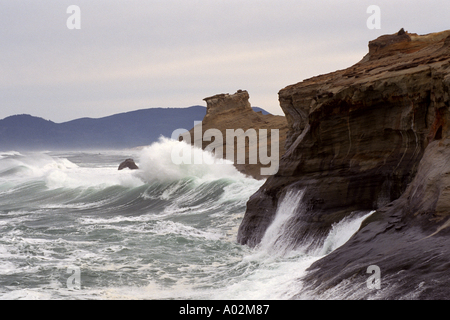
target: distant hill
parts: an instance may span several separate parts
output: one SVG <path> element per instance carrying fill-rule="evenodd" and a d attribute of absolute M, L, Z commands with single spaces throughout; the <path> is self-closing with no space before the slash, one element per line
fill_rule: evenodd
<path fill-rule="evenodd" d="M 29 115 L 16 115 L 0 120 L 0 150 L 77 150 L 100 149 L 120 149 L 148 145 L 158 140 L 160 136 L 170 137 L 175 129 L 183 128 L 189 130 L 194 126 L 194 121 L 201 121 L 206 113 L 206 107 L 200 106 L 193 106 L 186 108 L 152 108 L 123 113 L 101 118 L 82 118 L 62 123 L 57 123 Z M 259 108 L 253 108 L 257 111 L 268 112 Z"/>

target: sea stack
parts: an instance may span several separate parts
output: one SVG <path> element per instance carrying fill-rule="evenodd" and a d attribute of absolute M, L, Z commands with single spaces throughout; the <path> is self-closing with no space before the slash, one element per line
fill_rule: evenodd
<path fill-rule="evenodd" d="M 326 296 L 326 291 L 341 285 L 353 288 L 367 298 L 377 293 L 379 297 L 395 299 L 408 292 L 416 292 L 419 299 L 446 297 L 450 295 L 450 282 L 446 266 L 450 265 L 450 197 L 448 176 L 450 171 L 450 38 L 450 30 L 421 36 L 401 30 L 395 34 L 383 36 L 369 43 L 369 53 L 358 63 L 347 69 L 315 77 L 282 89 L 279 93 L 279 100 L 289 125 L 286 143 L 286 152 L 281 160 L 278 174 L 269 178 L 257 193 L 250 198 L 238 235 L 239 243 L 257 246 L 274 217 L 282 199 L 290 191 L 303 191 L 303 199 L 289 228 L 295 231 L 292 245 L 310 243 L 312 248 L 323 242 L 333 225 L 356 212 L 376 211 L 349 242 L 312 266 L 307 278 L 308 289 Z M 367 268 L 371 265 L 380 266 L 384 281 L 381 292 L 366 291 Z"/>
<path fill-rule="evenodd" d="M 212 118 L 220 114 L 226 113 L 230 111 L 243 113 L 252 112 L 251 105 L 249 101 L 249 93 L 244 90 L 239 90 L 234 94 L 219 94 L 209 97 L 203 99 L 207 104 L 207 112 L 205 117 L 210 117 Z"/>
<path fill-rule="evenodd" d="M 201 138 L 194 135 L 195 128 L 190 130 L 192 144 L 200 146 L 204 149 L 209 146 L 216 144 L 223 146 L 223 154 L 217 156 L 234 162 L 235 167 L 241 172 L 256 179 L 265 179 L 269 176 L 262 175 L 260 169 L 267 166 L 261 163 L 259 157 L 256 164 L 251 164 L 249 160 L 249 154 L 250 150 L 259 150 L 259 142 L 254 144 L 248 141 L 245 145 L 245 150 L 238 149 L 238 146 L 235 140 L 234 154 L 228 159 L 226 153 L 226 130 L 231 129 L 235 130 L 242 129 L 244 134 L 253 128 L 257 133 L 261 129 L 267 129 L 269 135 L 273 129 L 279 130 L 279 138 L 276 142 L 279 145 L 279 156 L 285 152 L 284 145 L 288 128 L 285 116 L 278 116 L 254 111 L 249 100 L 249 93 L 245 90 L 239 90 L 233 94 L 218 94 L 204 99 L 207 104 L 207 112 L 201 124 Z M 216 129 L 220 131 L 223 137 L 222 141 L 210 141 L 203 138 L 205 132 L 210 129 Z M 245 153 L 245 164 L 238 164 L 237 157 L 238 152 Z M 267 147 L 271 151 L 271 146 L 275 141 L 269 136 Z"/>

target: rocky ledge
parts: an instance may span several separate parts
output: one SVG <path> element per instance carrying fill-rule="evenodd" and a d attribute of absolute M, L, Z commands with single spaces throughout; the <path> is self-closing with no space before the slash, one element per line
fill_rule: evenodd
<path fill-rule="evenodd" d="M 270 154 L 272 143 L 278 143 L 278 152 L 280 155 L 285 153 L 284 145 L 288 129 L 287 122 L 285 117 L 268 114 L 265 115 L 261 112 L 254 112 L 249 101 L 249 93 L 244 90 L 239 90 L 233 94 L 218 94 L 204 99 L 207 104 L 207 112 L 199 128 L 199 134 L 195 135 L 195 128 L 190 130 L 192 144 L 195 144 L 204 148 L 221 147 L 223 154 L 216 154 L 220 158 L 227 159 L 234 162 L 235 166 L 239 171 L 256 179 L 266 179 L 268 176 L 261 174 L 261 168 L 268 167 L 269 165 L 261 163 L 259 155 L 256 163 L 252 164 L 249 158 L 250 150 L 254 151 L 259 150 L 259 134 L 257 143 L 252 143 L 252 139 L 247 139 L 244 148 L 239 149 L 238 141 L 239 137 L 244 136 L 251 128 L 258 134 L 262 128 L 267 130 L 267 148 Z M 226 150 L 226 140 L 227 130 L 233 130 L 236 134 L 234 141 L 234 152 L 227 157 Z M 205 132 L 211 129 L 218 129 L 223 137 L 217 141 L 204 138 Z M 279 130 L 278 139 L 272 138 L 270 134 L 272 129 Z M 239 163 L 237 156 L 238 153 L 245 154 L 244 163 Z M 242 129 L 241 135 L 238 133 L 237 129 Z"/>
<path fill-rule="evenodd" d="M 315 77 L 285 88 L 279 92 L 279 100 L 289 125 L 285 153 L 281 160 L 279 173 L 268 179 L 258 192 L 249 199 L 246 213 L 238 233 L 238 242 L 252 246 L 257 245 L 274 218 L 278 205 L 288 191 L 303 190 L 303 205 L 299 207 L 290 227 L 293 245 L 310 243 L 312 247 L 319 245 L 335 223 L 358 211 L 376 211 L 346 244 L 313 265 L 305 279 L 307 285 L 298 297 L 306 291 L 314 292 L 318 297 L 329 297 L 339 288 L 348 293 L 347 298 L 450 298 L 450 278 L 446 275 L 450 262 L 450 130 L 449 97 L 450 87 L 450 30 L 422 36 L 402 31 L 381 37 L 369 43 L 369 53 L 359 62 L 350 68 Z M 367 269 L 372 264 L 381 268 L 382 290 L 372 291 L 366 287 Z"/>

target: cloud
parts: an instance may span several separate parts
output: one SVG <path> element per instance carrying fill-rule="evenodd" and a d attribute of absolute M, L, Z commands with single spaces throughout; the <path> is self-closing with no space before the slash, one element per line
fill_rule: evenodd
<path fill-rule="evenodd" d="M 0 58 L 0 98 L 2 102 L 0 118 L 16 113 L 29 113 L 60 121 L 82 116 L 98 116 L 145 107 L 186 106 L 203 103 L 203 98 L 217 93 L 248 89 L 253 104 L 279 114 L 277 94 L 281 88 L 309 77 L 347 67 L 359 61 L 367 51 L 367 42 L 383 34 L 396 32 L 402 27 L 411 32 L 425 33 L 444 30 L 449 6 L 447 1 L 399 0 L 395 1 L 377 0 L 382 12 L 382 30 L 367 30 L 367 7 L 373 3 L 365 0 L 317 1 L 285 0 L 145 0 L 125 1 L 95 0 L 57 1 L 44 0 L 36 2 L 17 0 L 0 2 Z M 68 30 L 66 26 L 67 6 L 77 4 L 81 9 L 81 30 Z"/>

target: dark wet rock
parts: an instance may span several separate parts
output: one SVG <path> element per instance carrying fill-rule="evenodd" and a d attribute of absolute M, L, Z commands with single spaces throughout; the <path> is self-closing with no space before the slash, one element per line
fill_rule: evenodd
<path fill-rule="evenodd" d="M 290 128 L 286 140 L 286 152 L 280 162 L 280 169 L 276 175 L 269 178 L 259 191 L 251 197 L 238 236 L 238 242 L 252 246 L 258 244 L 276 212 L 278 201 L 290 189 L 305 189 L 304 201 L 309 204 L 307 212 L 303 212 L 297 221 L 306 230 L 311 230 L 314 235 L 326 235 L 332 224 L 354 211 L 368 211 L 377 209 L 400 197 L 414 177 L 425 150 L 431 141 L 442 138 L 449 129 L 448 112 L 450 77 L 450 48 L 445 45 L 445 36 L 450 36 L 450 31 L 421 37 L 413 34 L 404 33 L 413 40 L 405 42 L 394 42 L 390 47 L 387 43 L 383 49 L 389 51 L 389 57 L 381 58 L 377 57 L 378 52 L 370 52 L 369 57 L 347 69 L 309 79 L 281 90 L 279 94 L 280 105 L 285 113 Z M 408 48 L 411 52 L 404 55 Z"/>
<path fill-rule="evenodd" d="M 126 168 L 128 168 L 132 170 L 136 170 L 140 168 L 135 164 L 135 163 L 133 159 L 126 159 L 125 161 L 120 164 L 118 170 L 122 170 Z"/>
<path fill-rule="evenodd" d="M 279 100 L 289 125 L 285 153 L 281 160 L 279 173 L 268 179 L 258 192 L 250 198 L 244 218 L 238 232 L 238 242 L 252 246 L 258 245 L 273 219 L 280 201 L 288 191 L 304 190 L 303 201 L 306 205 L 299 209 L 290 229 L 297 229 L 293 244 L 318 243 L 326 237 L 333 224 L 357 211 L 376 211 L 349 242 L 312 266 L 306 280 L 304 291 L 325 298 L 341 293 L 343 298 L 450 298 L 450 281 L 445 271 L 450 265 L 450 179 L 450 109 L 450 30 L 423 36 L 401 31 L 395 34 L 384 36 L 370 42 L 368 54 L 357 64 L 347 69 L 315 77 L 285 88 L 279 92 Z M 366 272 L 369 265 L 377 265 L 381 268 L 384 288 L 380 291 L 368 291 L 365 281 L 369 276 Z M 298 298 L 305 297 L 299 292 Z"/>
<path fill-rule="evenodd" d="M 298 296 L 326 297 L 332 289 L 343 298 L 373 299 L 450 299 L 450 280 L 448 276 L 450 265 L 450 200 L 450 136 L 442 141 L 431 142 L 427 148 L 414 179 L 400 198 L 388 205 L 379 209 L 370 217 L 364 221 L 360 229 L 346 244 L 311 266 L 308 274 L 303 280 L 308 284 Z M 377 265 L 381 271 L 381 282 L 382 286 L 380 290 L 369 290 L 365 284 L 369 276 L 366 271 L 370 265 Z"/>

